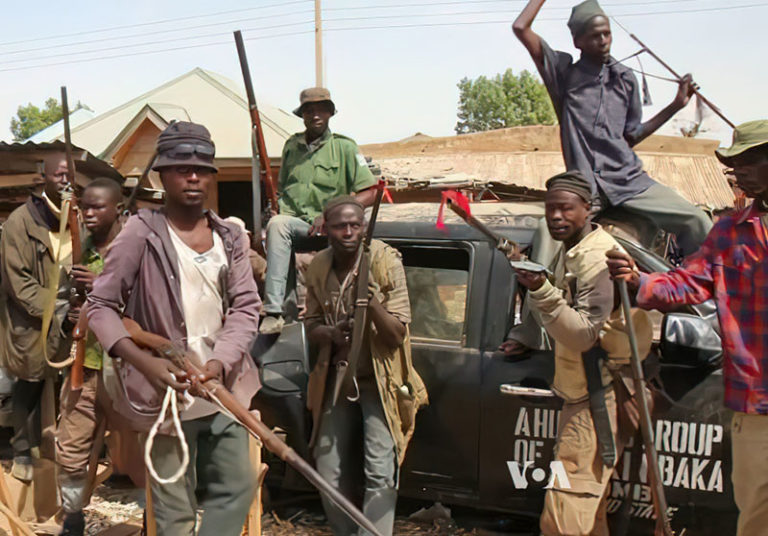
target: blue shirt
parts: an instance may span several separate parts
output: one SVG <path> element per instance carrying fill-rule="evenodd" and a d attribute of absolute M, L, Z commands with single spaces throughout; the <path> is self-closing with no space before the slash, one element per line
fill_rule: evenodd
<path fill-rule="evenodd" d="M 638 82 L 631 70 L 612 59 L 609 64 L 597 63 L 585 57 L 574 63 L 571 54 L 554 50 L 542 39 L 543 64 L 540 68 L 540 73 L 552 101 L 559 120 L 563 156 L 568 170 L 578 170 L 593 183 L 593 195 L 603 195 L 614 207 L 644 191 L 655 183 L 644 171 L 641 161 L 631 147 L 632 139 L 636 137 L 641 125 L 642 109 Z"/>

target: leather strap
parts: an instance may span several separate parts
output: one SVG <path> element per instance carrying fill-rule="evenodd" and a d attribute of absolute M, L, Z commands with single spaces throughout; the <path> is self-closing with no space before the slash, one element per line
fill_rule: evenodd
<path fill-rule="evenodd" d="M 589 402 L 600 453 L 604 464 L 610 468 L 614 467 L 617 460 L 615 440 L 605 400 L 607 389 L 602 383 L 601 362 L 608 355 L 599 345 L 595 346 L 582 354 L 589 396 Z"/>

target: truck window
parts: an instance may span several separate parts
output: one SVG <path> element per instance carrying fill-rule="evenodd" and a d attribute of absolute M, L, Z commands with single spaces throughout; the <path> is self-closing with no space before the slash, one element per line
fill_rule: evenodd
<path fill-rule="evenodd" d="M 412 337 L 459 342 L 463 339 L 469 274 L 469 253 L 461 249 L 425 247 L 400 247 L 403 259 L 411 307 L 411 323 L 410 328 Z"/>

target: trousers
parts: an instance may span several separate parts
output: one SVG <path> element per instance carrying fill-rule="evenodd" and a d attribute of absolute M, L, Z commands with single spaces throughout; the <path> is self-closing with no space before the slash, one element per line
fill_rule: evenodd
<path fill-rule="evenodd" d="M 363 487 L 363 513 L 377 528 L 383 536 L 392 535 L 397 497 L 396 479 L 397 467 L 395 445 L 390 433 L 376 384 L 360 381 L 360 399 L 354 403 L 342 398 L 334 407 L 327 403 L 321 419 L 320 429 L 314 451 L 317 470 L 327 481 L 355 503 L 360 494 L 359 488 Z M 335 536 L 367 535 L 367 531 L 358 530 L 357 525 L 326 497 L 322 496 L 322 503 L 332 531 Z"/>
<path fill-rule="evenodd" d="M 11 443 L 15 456 L 29 455 L 31 449 L 40 446 L 42 433 L 41 410 L 41 402 L 45 381 L 29 381 L 18 379 L 13 386 L 12 397 L 12 415 L 13 435 Z"/>
<path fill-rule="evenodd" d="M 161 485 L 152 479 L 151 490 L 158 535 L 173 536 L 240 536 L 245 521 L 256 491 L 256 478 L 250 463 L 248 448 L 248 435 L 245 429 L 220 412 L 205 417 L 181 422 L 189 450 L 190 460 L 186 475 L 174 483 Z M 155 437 L 151 457 L 154 467 L 160 476 L 168 476 L 176 471 L 181 463 L 182 455 L 177 436 L 159 435 Z M 204 511 L 196 534 L 198 504 Z"/>
<path fill-rule="evenodd" d="M 310 228 L 309 224 L 298 218 L 286 215 L 275 215 L 269 221 L 266 228 L 267 250 L 267 266 L 264 289 L 264 302 L 263 307 L 265 312 L 271 314 L 283 314 L 283 305 L 286 295 L 286 290 L 291 260 L 294 239 L 301 236 L 307 236 Z"/>
<path fill-rule="evenodd" d="M 731 431 L 733 466 L 732 471 L 732 479 L 735 501 L 739 511 L 737 530 L 737 536 L 747 536 L 763 534 L 768 523 L 768 451 L 768 416 L 735 412 L 732 420 Z"/>

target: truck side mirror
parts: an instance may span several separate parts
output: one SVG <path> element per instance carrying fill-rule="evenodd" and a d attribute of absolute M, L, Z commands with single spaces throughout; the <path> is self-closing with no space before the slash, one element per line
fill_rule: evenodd
<path fill-rule="evenodd" d="M 674 312 L 666 314 L 662 322 L 660 347 L 663 362 L 685 365 L 695 367 L 718 368 L 722 362 L 722 344 L 720 336 L 716 329 L 717 324 L 715 317 L 702 317 L 690 314 Z"/>

